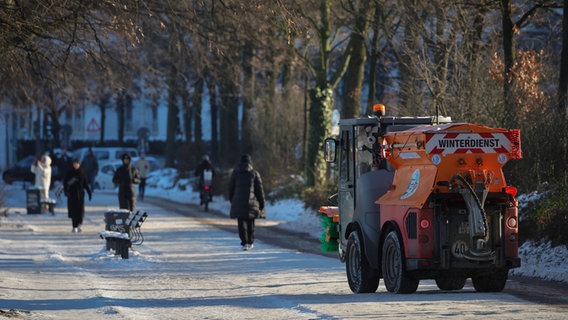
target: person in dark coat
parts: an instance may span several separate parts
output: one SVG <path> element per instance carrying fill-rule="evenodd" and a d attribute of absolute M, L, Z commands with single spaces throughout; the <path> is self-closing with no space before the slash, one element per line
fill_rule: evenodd
<path fill-rule="evenodd" d="M 231 203 L 230 218 L 237 219 L 238 225 L 238 231 L 243 250 L 248 250 L 253 248 L 255 229 L 255 219 L 260 217 L 264 209 L 265 202 L 263 186 L 260 174 L 252 167 L 250 155 L 246 154 L 241 156 L 241 161 L 234 169 L 230 177 L 229 194 L 229 199 Z"/>
<path fill-rule="evenodd" d="M 140 183 L 140 177 L 137 169 L 131 163 L 131 158 L 129 154 L 124 154 L 122 157 L 122 164 L 115 172 L 112 180 L 115 185 L 118 185 L 119 190 L 118 195 L 119 205 L 120 209 L 126 209 L 132 212 L 136 206 L 136 190 L 135 185 Z"/>
<path fill-rule="evenodd" d="M 91 191 L 94 191 L 95 185 L 95 179 L 98 173 L 99 168 L 98 161 L 96 157 L 91 149 L 90 148 L 82 161 L 81 166 L 87 175 L 88 181 Z"/>
<path fill-rule="evenodd" d="M 69 172 L 73 169 L 73 163 L 72 165 L 73 160 L 65 148 L 63 148 L 59 157 L 56 158 L 55 165 L 57 166 L 58 170 L 58 176 L 60 180 L 64 179 Z"/>
<path fill-rule="evenodd" d="M 72 233 L 81 232 L 81 225 L 82 225 L 85 212 L 85 203 L 84 198 L 86 190 L 90 202 L 92 195 L 91 191 L 89 187 L 87 177 L 83 169 L 81 168 L 79 159 L 74 159 L 72 162 L 72 168 L 66 175 L 63 180 L 64 192 L 67 198 L 68 217 L 72 219 Z"/>

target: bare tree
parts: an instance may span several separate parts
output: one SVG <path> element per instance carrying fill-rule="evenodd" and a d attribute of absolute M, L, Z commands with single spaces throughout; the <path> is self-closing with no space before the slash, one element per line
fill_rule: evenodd
<path fill-rule="evenodd" d="M 363 83 L 365 76 L 365 63 L 367 59 L 367 49 L 366 44 L 370 20 L 373 15 L 375 7 L 375 1 L 356 1 L 352 2 L 346 2 L 346 10 L 353 19 L 349 26 L 353 28 L 350 35 L 348 47 L 350 48 L 351 54 L 345 76 L 343 80 L 343 100 L 342 117 L 347 118 L 352 118 L 360 115 L 361 111 L 361 99 L 363 88 Z"/>
<path fill-rule="evenodd" d="M 559 79 L 558 94 L 558 106 L 561 113 L 565 119 L 568 119 L 568 0 L 564 0 L 563 3 L 562 33 L 562 48 L 561 55 Z"/>
<path fill-rule="evenodd" d="M 563 7 L 562 30 L 562 45 L 559 80 L 558 97 L 558 106 L 560 110 L 561 117 L 564 121 L 568 120 L 568 0 L 563 0 Z M 562 138 L 563 158 L 564 163 L 568 163 L 568 130 L 566 126 L 562 126 L 563 130 Z M 568 184 L 568 169 L 565 168 L 563 174 L 563 183 L 564 185 Z"/>
<path fill-rule="evenodd" d="M 324 138 L 330 133 L 332 109 L 334 105 L 334 91 L 344 74 L 351 57 L 352 48 L 346 45 L 348 38 L 341 31 L 340 25 L 334 25 L 334 18 L 333 12 L 335 0 L 316 0 L 314 1 L 292 1 L 288 4 L 282 3 L 282 9 L 287 15 L 287 19 L 294 22 L 286 29 L 290 35 L 295 35 L 289 41 L 296 53 L 305 64 L 313 78 L 313 84 L 310 89 L 309 128 L 307 155 L 307 185 L 312 186 L 320 186 L 324 184 L 326 168 L 321 152 Z M 305 39 L 311 39 L 311 35 L 315 37 L 314 42 L 299 41 L 299 45 L 295 42 L 300 34 Z M 333 43 L 338 43 L 340 47 L 333 48 Z M 334 68 L 332 62 L 336 63 Z"/>

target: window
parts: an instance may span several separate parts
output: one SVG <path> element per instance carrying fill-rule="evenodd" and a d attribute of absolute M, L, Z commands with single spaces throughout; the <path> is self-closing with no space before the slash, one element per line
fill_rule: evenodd
<path fill-rule="evenodd" d="M 370 172 L 373 166 L 373 161 L 374 151 L 376 147 L 377 140 L 376 135 L 378 128 L 377 126 L 368 125 L 366 126 L 359 126 L 355 127 L 355 142 L 357 147 L 355 160 L 357 165 L 356 168 L 356 176 L 358 177 L 365 173 Z"/>
<path fill-rule="evenodd" d="M 346 130 L 342 132 L 341 137 L 340 143 L 341 157 L 340 162 L 341 160 L 340 171 L 340 180 L 345 181 L 349 181 L 349 159 L 351 155 L 350 148 L 351 150 L 351 145 L 349 137 L 349 131 Z"/>
<path fill-rule="evenodd" d="M 110 159 L 110 155 L 108 151 L 94 151 L 94 153 L 97 159 L 100 160 L 108 160 Z"/>

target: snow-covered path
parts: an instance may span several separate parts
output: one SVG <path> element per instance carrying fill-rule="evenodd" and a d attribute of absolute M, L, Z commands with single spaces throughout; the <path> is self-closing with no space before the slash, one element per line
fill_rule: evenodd
<path fill-rule="evenodd" d="M 382 285 L 377 293 L 356 295 L 350 292 L 345 279 L 344 266 L 336 259 L 279 248 L 257 241 L 253 251 L 241 252 L 237 235 L 202 224 L 197 221 L 142 202 L 138 207 L 150 214 L 143 228 L 145 243 L 125 261 L 106 251 L 104 242 L 96 234 L 104 228 L 103 213 L 116 204 L 115 195 L 96 192 L 92 203 L 88 203 L 86 218 L 82 233 L 72 234 L 65 208 L 58 208 L 55 215 L 26 215 L 24 208 L 13 206 L 7 217 L 0 219 L 0 310 L 13 312 L 0 313 L 0 318 L 19 317 L 26 319 L 302 319 L 370 319 L 417 318 L 490 319 L 566 319 L 565 309 L 531 303 L 504 293 L 483 294 L 474 292 L 470 285 L 458 292 L 439 291 L 433 281 L 423 281 L 415 295 L 397 295 L 387 293 Z M 7 202 L 21 203 L 21 195 L 15 194 Z"/>

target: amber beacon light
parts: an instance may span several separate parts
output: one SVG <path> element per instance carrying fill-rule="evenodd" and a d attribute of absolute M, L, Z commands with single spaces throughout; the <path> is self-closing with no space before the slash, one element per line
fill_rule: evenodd
<path fill-rule="evenodd" d="M 376 117 L 381 117 L 385 115 L 386 113 L 386 109 L 384 105 L 382 104 L 376 104 L 374 105 L 373 106 L 373 115 L 378 116 Z"/>

